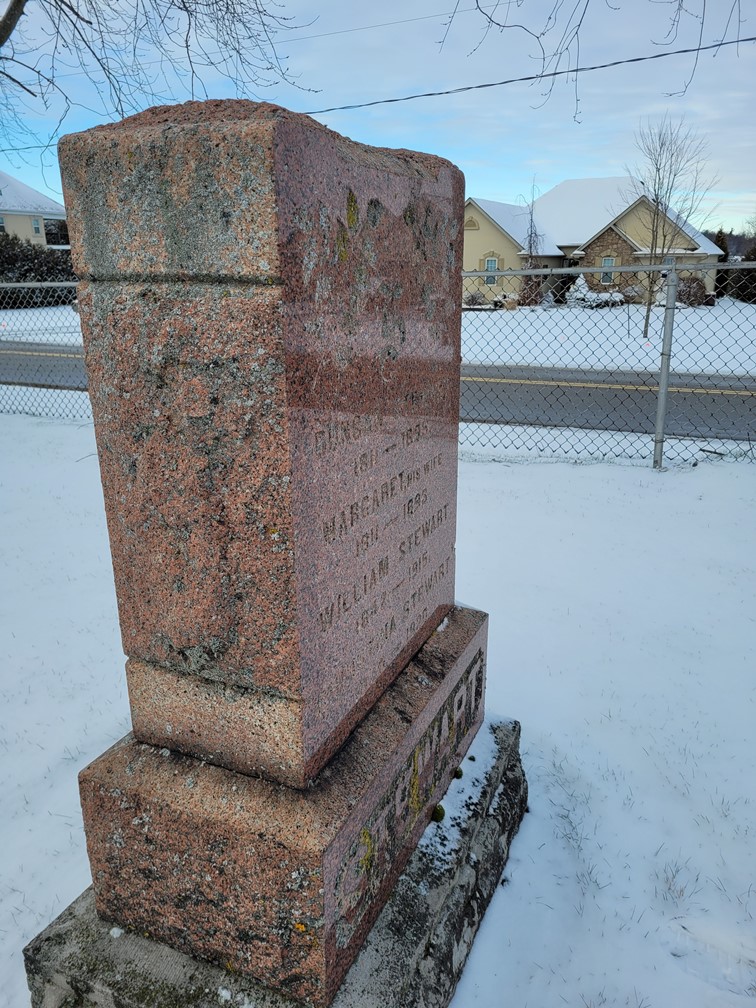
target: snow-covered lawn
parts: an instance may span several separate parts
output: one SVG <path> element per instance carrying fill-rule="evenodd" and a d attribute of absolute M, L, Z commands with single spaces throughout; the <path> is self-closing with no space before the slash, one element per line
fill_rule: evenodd
<path fill-rule="evenodd" d="M 0 341 L 13 341 L 32 342 L 65 345 L 81 345 L 82 341 L 79 317 L 72 307 L 63 305 L 49 307 L 0 310 Z"/>
<path fill-rule="evenodd" d="M 658 371 L 662 337 L 663 309 L 654 308 L 648 340 L 643 340 L 643 307 L 635 304 L 602 309 L 566 306 L 493 311 L 463 312 L 462 333 L 462 354 L 464 363 L 493 364 L 594 369 Z M 712 308 L 679 308 L 676 313 L 672 365 L 679 372 L 743 375 L 756 375 L 756 306 L 724 297 Z M 67 306 L 0 311 L 0 340 L 82 345 L 78 314 Z"/>
<path fill-rule="evenodd" d="M 520 718 L 531 806 L 453 1002 L 454 1008 L 598 1008 L 603 1005 L 636 1008 L 747 1008 L 756 993 L 756 797 L 752 776 L 756 714 L 756 534 L 753 521 L 756 465 L 714 462 L 660 473 L 634 466 L 485 462 L 464 459 L 460 471 L 457 597 L 491 613 L 487 708 L 490 714 Z M 17 416 L 0 416 L 1 593 L 0 774 L 0 1007 L 21 1008 L 28 1003 L 20 949 L 89 883 L 76 786 L 76 771 L 129 729 L 124 676 L 92 426 Z"/>
<path fill-rule="evenodd" d="M 464 363 L 557 367 L 600 370 L 659 371 L 664 309 L 654 307 L 648 339 L 643 338 L 644 306 L 636 305 L 597 309 L 566 306 L 519 308 L 513 311 L 464 311 L 462 323 L 462 358 Z M 678 308 L 675 314 L 672 365 L 674 372 L 756 376 L 756 306 L 723 297 L 714 307 Z"/>

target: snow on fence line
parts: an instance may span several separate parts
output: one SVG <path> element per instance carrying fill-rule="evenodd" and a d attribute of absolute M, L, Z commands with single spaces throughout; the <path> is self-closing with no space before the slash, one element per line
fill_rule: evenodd
<path fill-rule="evenodd" d="M 543 456 L 545 443 L 555 447 L 547 455 L 585 458 L 628 457 L 621 445 L 634 445 L 632 455 L 653 436 L 662 354 L 666 289 L 676 264 L 655 267 L 613 266 L 464 273 L 463 282 L 462 356 L 463 368 L 463 446 Z M 669 408 L 674 421 L 681 387 L 700 400 L 685 423 L 674 423 L 675 457 L 693 459 L 708 451 L 752 456 L 756 437 L 756 263 L 677 266 L 677 298 L 672 311 L 670 363 L 671 379 Z M 75 303 L 75 284 L 70 283 L 0 284 L 0 412 L 89 419 L 90 413 L 83 366 L 81 330 Z M 736 407 L 744 415 L 740 428 L 730 421 Z M 632 397 L 644 400 L 633 412 Z M 521 402 L 524 390 L 529 394 L 528 404 Z"/>

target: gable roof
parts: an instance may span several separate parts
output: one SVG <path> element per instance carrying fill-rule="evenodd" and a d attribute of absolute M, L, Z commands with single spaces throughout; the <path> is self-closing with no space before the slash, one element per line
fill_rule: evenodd
<path fill-rule="evenodd" d="M 524 252 L 527 248 L 530 212 L 529 207 L 483 199 L 469 198 L 468 201 L 478 206 L 494 223 L 517 243 Z M 563 257 L 563 253 L 543 227 L 539 218 L 534 213 L 534 222 L 540 238 L 538 255 Z"/>
<path fill-rule="evenodd" d="M 65 219 L 66 213 L 64 206 L 4 172 L 0 171 L 0 213 L 36 214 L 52 219 Z"/>
<path fill-rule="evenodd" d="M 633 188 L 634 180 L 628 176 L 619 177 L 576 179 L 564 181 L 537 198 L 534 205 L 539 218 L 561 245 L 579 246 L 602 231 L 638 198 Z"/>
<path fill-rule="evenodd" d="M 709 239 L 674 211 L 670 209 L 667 212 L 668 217 L 683 231 L 698 243 L 698 251 L 704 252 L 718 256 L 722 255 L 722 250 Z"/>
<path fill-rule="evenodd" d="M 645 197 L 643 193 L 643 183 L 631 176 L 565 180 L 535 200 L 534 207 L 538 217 L 561 245 L 580 248 L 616 222 L 625 212 Z M 697 244 L 697 252 L 718 256 L 722 253 L 715 245 L 675 211 L 668 209 L 667 216 Z"/>

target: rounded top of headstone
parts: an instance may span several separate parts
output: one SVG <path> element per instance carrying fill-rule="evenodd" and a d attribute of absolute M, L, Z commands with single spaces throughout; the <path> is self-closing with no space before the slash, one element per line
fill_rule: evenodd
<path fill-rule="evenodd" d="M 363 144 L 333 130 L 305 113 L 293 111 L 277 104 L 239 99 L 211 99 L 152 107 L 116 122 L 99 125 L 80 132 L 64 135 L 59 142 L 59 155 L 63 158 L 70 147 L 83 143 L 91 144 L 110 135 L 111 140 L 121 141 L 121 134 L 128 133 L 138 135 L 144 130 L 148 135 L 154 131 L 164 136 L 173 127 L 180 129 L 185 126 L 193 133 L 204 127 L 210 132 L 218 130 L 225 132 L 225 127 L 255 128 L 273 132 L 279 127 L 290 126 L 308 133 L 330 138 L 331 142 L 353 152 L 360 151 L 363 158 L 375 161 L 377 165 L 396 172 L 401 162 L 404 170 L 414 174 L 436 177 L 442 165 L 459 170 L 444 158 L 426 153 L 402 149 L 381 148 Z M 385 163 L 386 155 L 392 160 L 392 164 Z"/>
<path fill-rule="evenodd" d="M 439 199 L 450 200 L 462 183 L 461 173 L 446 161 L 426 154 L 375 148 L 345 138 L 309 116 L 270 103 L 228 99 L 156 106 L 117 122 L 64 136 L 59 143 L 59 157 L 75 270 L 81 279 L 167 278 L 186 279 L 230 278 L 260 283 L 280 282 L 282 249 L 311 222 L 330 221 L 318 240 L 341 243 L 331 251 L 344 262 L 350 254 L 341 231 L 355 231 L 358 220 L 368 221 L 368 202 L 377 201 L 398 220 L 414 222 L 413 202 L 433 191 Z M 427 240 L 418 221 L 419 243 Z"/>
<path fill-rule="evenodd" d="M 302 113 L 296 113 L 276 104 L 239 99 L 212 99 L 201 101 L 189 101 L 184 103 L 155 106 L 116 122 L 100 125 L 87 132 L 107 131 L 145 127 L 155 127 L 203 124 L 211 125 L 226 122 L 271 121 L 289 118 L 307 120 L 317 127 L 328 129 Z"/>

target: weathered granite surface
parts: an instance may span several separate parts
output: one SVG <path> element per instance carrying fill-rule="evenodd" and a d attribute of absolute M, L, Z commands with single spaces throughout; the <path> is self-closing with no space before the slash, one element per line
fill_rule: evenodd
<path fill-rule="evenodd" d="M 60 158 L 74 261 L 80 284 L 80 312 L 110 538 L 135 733 L 142 740 L 302 788 L 311 780 L 453 605 L 463 178 L 450 163 L 427 155 L 376 149 L 351 142 L 308 118 L 264 103 L 221 101 L 155 108 L 119 123 L 62 138 Z"/>
<path fill-rule="evenodd" d="M 527 802 L 527 788 L 519 758 L 519 725 L 513 723 L 485 725 L 469 752 L 476 760 L 463 760 L 464 778 L 453 781 L 444 802 L 448 812 L 443 822 L 430 824 L 333 1001 L 333 1008 L 447 1008 L 483 914 L 498 883 Z M 190 957 L 133 931 L 122 929 L 96 916 L 92 891 L 88 890 L 24 950 L 34 1008 L 219 1008 L 293 1008 L 297 1003 L 281 993 L 269 991 L 245 977 Z"/>
<path fill-rule="evenodd" d="M 308 789 L 302 791 L 238 773 L 135 741 L 129 735 L 80 772 L 80 792 L 97 909 L 101 915 L 189 953 L 221 964 L 290 995 L 322 1006 L 330 1001 L 465 754 L 483 718 L 487 615 L 456 606 Z"/>

